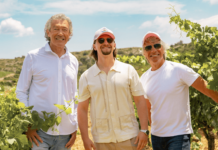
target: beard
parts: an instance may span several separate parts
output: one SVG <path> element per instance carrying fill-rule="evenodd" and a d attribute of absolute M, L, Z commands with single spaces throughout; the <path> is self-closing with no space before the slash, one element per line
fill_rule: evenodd
<path fill-rule="evenodd" d="M 101 51 L 103 55 L 110 55 L 112 51 L 112 47 L 106 47 L 111 50 L 107 51 L 103 51 L 103 48 L 105 47 L 101 47 Z"/>

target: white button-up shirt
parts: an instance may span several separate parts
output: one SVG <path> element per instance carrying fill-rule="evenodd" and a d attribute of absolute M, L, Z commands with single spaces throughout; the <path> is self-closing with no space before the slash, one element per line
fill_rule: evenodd
<path fill-rule="evenodd" d="M 57 127 L 56 125 L 53 127 L 59 131 L 52 131 L 51 127 L 47 132 L 47 134 L 54 135 L 67 135 L 72 133 L 77 130 L 77 106 L 74 102 L 75 98 L 75 94 L 77 91 L 77 83 L 78 63 L 77 59 L 66 48 L 66 53 L 59 58 L 57 54 L 52 51 L 48 43 L 44 47 L 28 52 L 23 64 L 22 70 L 18 82 L 16 92 L 17 98 L 27 106 L 34 106 L 32 110 L 36 110 L 41 118 L 43 118 L 43 114 L 42 111 L 51 112 L 57 114 L 61 111 L 53 105 L 56 104 L 64 105 L 67 107 L 70 105 L 66 101 L 72 100 L 70 107 L 72 108 L 72 113 L 68 115 L 64 112 L 59 115 L 62 119 L 61 123 Z"/>

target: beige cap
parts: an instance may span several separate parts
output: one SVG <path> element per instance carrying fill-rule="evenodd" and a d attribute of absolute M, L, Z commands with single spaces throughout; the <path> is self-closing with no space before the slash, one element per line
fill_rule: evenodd
<path fill-rule="evenodd" d="M 94 44 L 94 41 L 100 37 L 102 35 L 108 35 L 113 39 L 115 39 L 115 37 L 112 31 L 105 27 L 103 27 L 101 28 L 95 32 L 94 38 L 93 41 Z M 93 46 L 90 48 L 93 49 Z"/>
<path fill-rule="evenodd" d="M 155 37 L 161 40 L 162 42 L 160 35 L 158 33 L 149 31 L 150 32 L 147 32 L 144 36 L 142 40 L 142 47 L 143 45 L 145 40 L 150 37 Z"/>

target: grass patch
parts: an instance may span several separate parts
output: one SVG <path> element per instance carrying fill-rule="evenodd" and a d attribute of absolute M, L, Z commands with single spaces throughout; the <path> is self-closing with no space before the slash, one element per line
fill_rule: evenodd
<path fill-rule="evenodd" d="M 11 72 L 0 71 L 0 78 L 7 76 L 5 75 L 11 74 Z"/>

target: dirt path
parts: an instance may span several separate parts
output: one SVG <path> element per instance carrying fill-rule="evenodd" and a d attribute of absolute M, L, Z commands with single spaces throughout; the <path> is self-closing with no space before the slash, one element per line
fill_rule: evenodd
<path fill-rule="evenodd" d="M 15 73 L 10 73 L 12 74 L 9 74 L 4 77 L 0 78 L 0 81 L 3 81 L 5 77 L 10 77 L 15 75 Z"/>
<path fill-rule="evenodd" d="M 201 142 L 199 142 L 197 143 L 201 145 L 200 150 L 208 150 L 208 142 L 205 137 L 203 133 L 203 131 L 199 130 L 198 132 L 202 135 Z M 215 150 L 218 150 L 218 136 L 216 133 L 215 138 Z"/>

